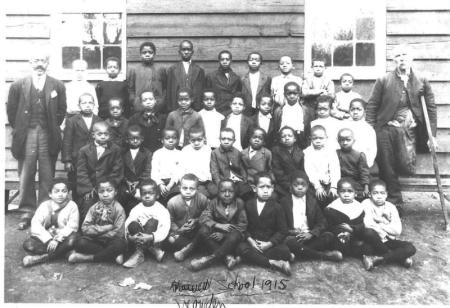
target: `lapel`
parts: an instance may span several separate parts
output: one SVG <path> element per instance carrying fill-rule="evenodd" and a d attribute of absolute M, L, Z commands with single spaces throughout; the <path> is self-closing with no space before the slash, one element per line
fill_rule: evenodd
<path fill-rule="evenodd" d="M 145 153 L 146 154 L 145 150 L 141 147 L 137 153 L 137 154 L 134 160 L 134 164 L 135 170 L 138 170 L 143 171 L 144 167 L 142 164 L 143 160 L 144 161 L 146 157 Z M 131 157 L 131 154 L 130 155 Z"/>
<path fill-rule="evenodd" d="M 257 203 L 256 198 L 249 201 L 247 209 L 248 213 L 248 216 L 254 217 L 256 222 L 257 222 L 257 224 L 258 228 L 260 224 L 259 219 L 259 217 L 257 209 Z"/>
<path fill-rule="evenodd" d="M 307 192 L 305 201 L 306 203 L 306 208 L 305 213 L 307 218 L 307 222 L 309 226 L 310 224 L 310 218 L 312 218 L 316 215 L 314 215 L 314 211 L 316 210 L 315 205 L 316 201 L 314 196 L 311 193 Z"/>
<path fill-rule="evenodd" d="M 178 82 L 178 84 L 180 84 L 184 76 L 186 76 L 186 74 L 182 62 L 181 62 L 176 63 L 176 64 L 174 72 L 175 72 L 175 77 Z"/>
<path fill-rule="evenodd" d="M 247 72 L 242 79 L 243 86 L 248 89 L 248 90 L 251 95 L 251 88 L 249 76 L 249 73 Z"/>
<path fill-rule="evenodd" d="M 259 77 L 257 89 L 256 94 L 258 95 L 262 88 L 267 78 L 267 77 L 264 73 L 260 71 L 260 75 Z"/>
<path fill-rule="evenodd" d="M 129 149 L 127 149 L 124 154 L 124 166 L 125 166 L 129 169 L 134 173 L 135 173 L 135 165 L 132 159 L 131 153 Z M 137 156 L 136 157 L 137 159 Z"/>
<path fill-rule="evenodd" d="M 260 220 L 261 221 L 264 217 L 269 216 L 270 216 L 272 211 L 271 210 L 271 200 L 269 199 L 264 206 L 262 211 L 261 212 L 260 216 L 259 214 Z"/>
<path fill-rule="evenodd" d="M 192 82 L 197 79 L 196 78 L 199 72 L 199 68 L 192 60 L 191 63 L 189 67 L 188 73 L 189 79 Z"/>
<path fill-rule="evenodd" d="M 29 104 L 30 102 L 30 94 L 32 83 L 32 77 L 30 76 L 27 78 L 25 78 L 24 82 L 22 85 L 22 89 L 24 97 L 24 101 Z"/>
<path fill-rule="evenodd" d="M 256 152 L 255 154 L 250 160 L 254 161 L 258 161 L 262 159 L 265 155 L 265 150 L 263 147 L 262 149 Z"/>
<path fill-rule="evenodd" d="M 95 170 L 95 168 L 96 164 L 98 160 L 97 157 L 96 147 L 94 143 L 95 142 L 91 142 L 88 149 L 87 154 L 88 161 L 90 166 L 93 166 Z"/>
<path fill-rule="evenodd" d="M 99 160 L 101 160 L 106 159 L 104 158 L 112 153 L 112 150 L 111 152 L 112 143 L 110 142 L 108 142 L 107 146 L 101 156 L 100 156 Z M 95 149 L 95 145 L 94 143 L 94 147 Z M 95 151 L 96 153 L 96 148 Z"/>
<path fill-rule="evenodd" d="M 89 133 L 90 129 L 90 128 L 88 128 L 81 114 L 75 116 L 76 118 L 77 126 L 81 128 L 84 131 Z M 94 122 L 94 117 L 93 115 L 91 123 L 91 128 L 92 126 Z"/>
<path fill-rule="evenodd" d="M 49 77 L 50 76 L 46 75 L 46 81 L 45 79 L 44 89 L 43 87 L 45 94 L 45 101 L 47 107 L 50 102 L 51 98 L 51 94 L 54 89 L 53 88 L 53 83 Z"/>
<path fill-rule="evenodd" d="M 292 195 L 290 194 L 286 197 L 285 201 L 286 200 L 287 209 L 288 209 L 286 218 L 287 220 L 288 226 L 292 226 L 293 228 L 293 206 Z"/>
<path fill-rule="evenodd" d="M 241 152 L 242 154 L 242 159 L 245 161 L 250 161 L 249 153 L 250 151 L 250 147 L 247 148 L 246 148 Z"/>

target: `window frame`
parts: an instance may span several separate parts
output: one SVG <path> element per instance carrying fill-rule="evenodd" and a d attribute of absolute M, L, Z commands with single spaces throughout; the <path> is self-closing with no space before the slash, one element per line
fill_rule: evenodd
<path fill-rule="evenodd" d="M 58 30 L 65 14 L 81 14 L 85 13 L 106 14 L 121 13 L 122 33 L 122 41 L 120 45 L 121 49 L 121 70 L 118 76 L 118 80 L 126 80 L 127 62 L 127 50 L 126 7 L 126 0 L 101 0 L 97 1 L 81 0 L 72 1 L 68 2 L 64 2 L 64 5 L 59 5 L 52 11 L 52 29 L 56 29 L 54 33 L 51 34 L 52 57 L 50 65 L 52 66 L 52 71 L 62 80 L 73 80 L 73 74 L 72 69 L 67 69 L 63 68 L 62 59 L 62 47 L 66 46 L 62 42 L 61 38 L 63 34 Z M 95 81 L 108 79 L 104 68 L 99 69 L 91 69 L 86 71 L 86 81 Z M 81 42 L 78 46 L 82 46 Z"/>
<path fill-rule="evenodd" d="M 364 80 L 370 80 L 375 79 L 386 72 L 386 36 L 386 0 L 380 0 L 376 2 L 374 20 L 375 18 L 375 66 L 344 66 L 336 67 L 326 66 L 325 74 L 333 80 L 338 80 L 343 73 L 351 73 L 355 79 Z M 313 14 L 314 12 L 312 7 L 317 5 L 317 1 L 318 0 L 305 0 L 305 29 L 304 64 L 304 72 L 305 76 L 312 74 L 312 47 L 314 40 L 309 34 L 311 34 Z M 367 3 L 364 1 L 358 1 L 358 3 Z M 336 0 L 323 0 L 333 2 Z M 355 44 L 355 38 L 352 43 Z M 357 40 L 361 42 L 365 40 Z M 314 1 L 316 1 L 316 4 L 314 5 Z"/>

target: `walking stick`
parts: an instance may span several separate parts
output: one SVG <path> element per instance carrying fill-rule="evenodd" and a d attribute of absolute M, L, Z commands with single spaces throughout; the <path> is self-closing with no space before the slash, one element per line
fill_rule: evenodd
<path fill-rule="evenodd" d="M 448 215 L 447 210 L 445 204 L 445 199 L 442 186 L 441 181 L 438 165 L 436 150 L 432 134 L 430 122 L 426 106 L 425 100 L 423 96 L 421 96 L 421 102 L 422 108 L 424 115 L 429 141 L 433 164 L 438 189 L 440 200 L 441 205 L 444 216 L 444 230 L 447 231 L 448 229 Z"/>

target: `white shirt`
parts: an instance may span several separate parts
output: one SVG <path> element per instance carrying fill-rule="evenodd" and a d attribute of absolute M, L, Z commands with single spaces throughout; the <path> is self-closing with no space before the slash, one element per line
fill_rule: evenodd
<path fill-rule="evenodd" d="M 182 61 L 182 62 L 186 75 L 188 74 L 190 63 L 191 65 L 191 61 Z"/>
<path fill-rule="evenodd" d="M 365 200 L 360 204 L 363 208 L 365 213 L 364 220 L 364 224 L 366 228 L 371 228 L 376 231 L 379 235 L 383 242 L 387 241 L 389 239 L 395 239 L 400 235 L 402 230 L 402 226 L 401 221 L 396 208 L 391 202 L 385 201 L 385 204 L 380 206 L 375 205 L 370 198 Z"/>
<path fill-rule="evenodd" d="M 180 177 L 180 173 L 181 151 L 177 150 L 178 149 L 170 150 L 163 147 L 154 152 L 152 160 L 151 178 L 159 185 L 163 183 L 162 179 L 172 179 L 177 183 Z"/>
<path fill-rule="evenodd" d="M 126 235 L 128 232 L 128 225 L 132 222 L 137 222 L 144 227 L 148 220 L 152 218 L 158 221 L 158 225 L 156 230 L 152 233 L 154 237 L 154 242 L 157 243 L 162 242 L 166 238 L 169 233 L 171 224 L 170 215 L 167 209 L 157 201 L 151 206 L 144 206 L 141 202 L 134 207 L 133 207 L 128 217 L 125 222 L 125 229 Z"/>
<path fill-rule="evenodd" d="M 210 110 L 202 109 L 199 113 L 202 118 L 204 125 L 207 145 L 212 148 L 216 148 L 220 146 L 220 137 L 221 121 L 226 117 L 220 113 L 215 110 L 216 109 Z"/>
<path fill-rule="evenodd" d="M 338 157 L 335 149 L 329 146 L 325 146 L 321 149 L 317 150 L 311 145 L 304 150 L 304 168 L 311 182 L 316 190 L 322 188 L 323 188 L 321 182 L 327 183 L 331 183 L 331 188 L 337 188 L 337 183 L 341 177 L 339 158 Z"/>
<path fill-rule="evenodd" d="M 286 103 L 283 107 L 282 114 L 280 129 L 285 126 L 289 126 L 293 128 L 295 132 L 296 131 L 301 132 L 299 131 L 304 131 L 303 115 L 303 111 L 302 106 L 298 103 L 296 103 L 292 106 Z"/>
<path fill-rule="evenodd" d="M 233 130 L 235 134 L 235 142 L 233 146 L 240 151 L 244 150 L 243 149 L 241 143 L 241 122 L 242 114 L 236 115 L 232 113 L 231 113 L 227 122 L 227 127 L 233 129 Z"/>
<path fill-rule="evenodd" d="M 71 81 L 65 85 L 66 89 L 67 107 L 67 113 L 70 114 L 80 113 L 79 103 L 79 99 L 82 94 L 87 93 L 91 94 L 94 99 L 94 106 L 93 113 L 97 115 L 98 113 L 98 104 L 97 97 L 94 86 L 93 86 L 86 81 Z"/>
<path fill-rule="evenodd" d="M 133 149 L 130 148 L 130 150 L 131 156 L 133 160 L 135 159 L 138 152 L 139 152 L 139 148 Z"/>
<path fill-rule="evenodd" d="M 105 147 L 96 143 L 95 141 L 94 143 L 96 147 L 97 155 L 97 159 L 99 159 L 101 157 L 105 150 Z"/>
<path fill-rule="evenodd" d="M 300 198 L 296 197 L 297 196 L 292 195 L 293 206 L 292 210 L 293 214 L 293 225 L 295 229 L 299 229 L 303 231 L 304 232 L 309 232 L 308 224 L 306 214 L 306 197 L 304 196 Z"/>
<path fill-rule="evenodd" d="M 267 202 L 260 202 L 258 199 L 257 201 L 257 209 L 258 215 L 261 215 L 261 213 L 263 210 L 266 203 Z"/>
<path fill-rule="evenodd" d="M 270 123 L 271 118 L 272 120 L 272 116 L 270 113 L 266 115 L 265 115 L 260 112 L 258 112 L 258 119 L 259 127 L 265 130 L 265 131 L 267 134 L 269 129 Z"/>
<path fill-rule="evenodd" d="M 249 150 L 249 158 L 251 159 L 258 151 L 253 149 L 250 147 Z"/>
<path fill-rule="evenodd" d="M 252 98 L 252 104 L 251 102 L 252 108 L 256 108 L 256 99 L 257 91 L 259 83 L 260 73 L 258 70 L 257 72 L 253 73 L 249 73 L 249 78 L 251 90 Z"/>
<path fill-rule="evenodd" d="M 297 83 L 301 88 L 303 81 L 301 77 L 295 76 L 291 73 L 290 73 L 286 75 L 282 74 L 273 78 L 271 84 L 271 92 L 275 103 L 282 106 L 285 104 L 284 87 L 287 82 L 293 81 Z"/>
<path fill-rule="evenodd" d="M 197 176 L 200 182 L 210 181 L 212 179 L 211 174 L 210 168 L 211 154 L 211 149 L 206 145 L 202 146 L 199 150 L 195 150 L 192 144 L 188 144 L 181 151 L 182 155 L 181 164 L 180 166 L 181 174 L 186 174 L 191 173 Z"/>
<path fill-rule="evenodd" d="M 36 76 L 38 75 L 34 74 L 33 73 L 32 78 L 33 85 L 37 90 L 42 91 L 44 87 L 47 75 L 45 74 L 41 76 Z"/>
<path fill-rule="evenodd" d="M 83 121 L 85 122 L 86 126 L 88 129 L 89 131 L 92 124 L 93 117 L 91 116 L 88 117 L 82 116 Z"/>
<path fill-rule="evenodd" d="M 349 111 L 350 102 L 354 99 L 357 98 L 361 98 L 361 95 L 355 92 L 351 91 L 348 92 L 340 91 L 336 93 L 335 101 L 336 99 L 336 106 L 339 110 L 344 111 L 348 113 Z"/>

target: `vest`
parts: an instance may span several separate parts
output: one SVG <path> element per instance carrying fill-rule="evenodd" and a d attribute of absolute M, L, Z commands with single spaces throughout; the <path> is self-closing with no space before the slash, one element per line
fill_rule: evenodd
<path fill-rule="evenodd" d="M 47 128 L 47 119 L 45 103 L 45 95 L 44 91 L 39 91 L 32 85 L 30 93 L 31 107 L 31 113 L 29 127 L 34 129 L 38 124 L 43 128 Z"/>

